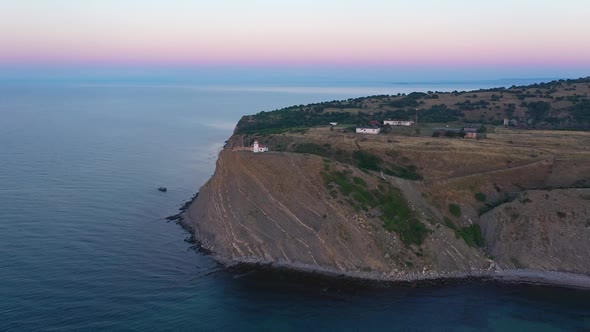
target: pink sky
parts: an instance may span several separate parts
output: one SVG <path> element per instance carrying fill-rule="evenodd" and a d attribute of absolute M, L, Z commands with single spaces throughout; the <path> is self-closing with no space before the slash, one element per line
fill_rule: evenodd
<path fill-rule="evenodd" d="M 590 66 L 590 20 L 590 7 L 582 0 L 564 2 L 537 0 L 508 1 L 500 0 L 483 4 L 465 0 L 438 1 L 430 0 L 417 0 L 410 4 L 397 4 L 392 1 L 373 0 L 357 1 L 348 0 L 316 2 L 305 0 L 272 1 L 268 0 L 246 1 L 228 0 L 213 4 L 184 0 L 121 0 L 85 1 L 63 0 L 22 0 L 0 5 L 0 53 L 0 64 L 111 64 L 208 65 L 356 65 L 460 66 L 488 65 Z"/>

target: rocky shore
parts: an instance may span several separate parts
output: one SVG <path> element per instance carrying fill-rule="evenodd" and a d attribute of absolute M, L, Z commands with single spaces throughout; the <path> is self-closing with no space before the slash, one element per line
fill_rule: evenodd
<path fill-rule="evenodd" d="M 348 280 L 354 282 L 362 282 L 377 283 L 387 286 L 400 286 L 421 284 L 430 285 L 468 280 L 496 281 L 506 283 L 531 284 L 586 289 L 590 289 L 590 276 L 586 275 L 564 272 L 527 269 L 502 269 L 493 263 L 489 269 L 481 270 L 474 269 L 470 272 L 439 272 L 431 271 L 419 273 L 391 272 L 387 273 L 376 271 L 343 271 L 332 268 L 294 262 L 265 260 L 256 258 L 243 258 L 230 260 L 215 254 L 215 247 L 206 244 L 207 239 L 200 239 L 190 223 L 184 220 L 183 215 L 187 208 L 196 198 L 198 194 L 180 208 L 180 213 L 169 219 L 175 221 L 191 235 L 187 240 L 195 245 L 195 249 L 210 256 L 219 263 L 229 269 L 248 269 L 282 271 L 302 274 L 310 278 L 332 278 Z"/>

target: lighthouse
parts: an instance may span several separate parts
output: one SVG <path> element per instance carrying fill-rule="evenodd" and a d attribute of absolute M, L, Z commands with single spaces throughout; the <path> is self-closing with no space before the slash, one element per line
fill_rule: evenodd
<path fill-rule="evenodd" d="M 268 148 L 265 146 L 261 144 L 260 144 L 258 140 L 255 140 L 252 147 L 252 151 L 255 153 L 266 152 L 268 151 Z"/>

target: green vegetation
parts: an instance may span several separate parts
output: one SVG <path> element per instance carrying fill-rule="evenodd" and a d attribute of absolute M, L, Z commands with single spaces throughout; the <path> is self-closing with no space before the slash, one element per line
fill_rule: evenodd
<path fill-rule="evenodd" d="M 364 189 L 360 186 L 350 182 L 349 179 L 351 172 L 341 171 L 334 171 L 330 172 L 322 172 L 323 177 L 326 185 L 330 185 L 332 183 L 336 184 L 339 188 L 342 195 L 347 196 L 354 192 L 362 192 Z"/>
<path fill-rule="evenodd" d="M 485 243 L 484 239 L 481 233 L 481 229 L 478 224 L 475 224 L 462 228 L 456 231 L 456 235 L 460 236 L 466 243 L 468 245 L 472 247 L 484 247 Z"/>
<path fill-rule="evenodd" d="M 449 109 L 446 105 L 442 104 L 443 105 L 433 105 L 430 109 L 421 110 L 419 113 L 419 117 L 421 122 L 434 123 L 443 123 L 457 121 L 459 120 L 459 118 L 464 116 L 463 112 L 457 110 Z"/>
<path fill-rule="evenodd" d="M 387 104 L 389 106 L 396 108 L 414 108 L 420 105 L 421 104 L 417 101 L 420 99 L 427 96 L 427 94 L 425 93 L 417 92 L 413 92 L 402 98 L 397 100 L 395 100 Z"/>
<path fill-rule="evenodd" d="M 527 114 L 536 121 L 539 121 L 544 120 L 551 109 L 551 104 L 547 102 L 542 101 L 538 101 L 536 102 L 522 103 L 523 106 L 527 107 Z"/>
<path fill-rule="evenodd" d="M 500 124 L 504 117 L 514 118 L 517 105 L 514 98 L 521 99 L 520 106 L 526 108 L 527 120 L 532 120 L 544 128 L 548 126 L 562 129 L 566 126 L 571 129 L 588 129 L 590 125 L 590 101 L 586 93 L 570 93 L 566 95 L 553 96 L 553 94 L 576 90 L 574 84 L 586 84 L 589 78 L 583 78 L 574 80 L 562 80 L 525 86 L 514 86 L 508 89 L 504 88 L 486 89 L 479 90 L 477 94 L 454 91 L 450 93 L 434 92 L 428 93 L 416 92 L 408 94 L 370 96 L 339 101 L 333 101 L 304 105 L 296 105 L 269 112 L 260 112 L 254 115 L 242 117 L 236 129 L 236 134 L 279 134 L 287 132 L 300 132 L 314 126 L 328 126 L 329 121 L 354 125 L 362 125 L 374 120 L 380 122 L 387 119 L 397 119 L 402 120 L 413 119 L 418 108 L 420 123 L 445 123 L 457 121 L 472 122 L 474 118 L 466 116 L 466 112 L 479 111 L 483 113 L 493 109 L 499 110 L 494 114 L 480 114 L 481 118 L 476 122 L 494 124 Z M 449 102 L 444 96 L 463 96 L 470 99 L 459 98 Z M 431 100 L 446 100 L 438 104 L 432 104 Z M 569 103 L 555 105 L 560 101 Z M 538 100 L 545 97 L 547 101 Z M 524 120 L 518 116 L 518 121 Z"/>
<path fill-rule="evenodd" d="M 401 241 L 407 245 L 413 244 L 420 245 L 430 232 L 426 226 L 416 218 L 400 190 L 388 184 L 379 186 L 375 189 L 369 190 L 365 181 L 358 177 L 352 177 L 350 171 L 324 171 L 322 174 L 326 185 L 329 189 L 336 183 L 341 194 L 348 198 L 348 202 L 352 204 L 355 208 L 366 211 L 370 209 L 376 209 L 380 210 L 384 228 L 389 231 L 393 231 L 399 234 Z"/>
<path fill-rule="evenodd" d="M 482 100 L 472 102 L 469 100 L 464 101 L 466 102 L 459 102 L 454 105 L 458 106 L 460 110 L 468 110 L 466 111 L 472 110 L 476 110 L 483 109 L 487 108 L 490 104 L 488 101 Z M 477 96 L 473 97 L 477 99 Z"/>
<path fill-rule="evenodd" d="M 590 123 L 590 100 L 587 99 L 583 101 L 579 103 L 578 103 L 571 108 L 571 111 L 574 118 L 578 121 L 582 123 Z"/>
<path fill-rule="evenodd" d="M 501 205 L 514 201 L 517 197 L 516 195 L 507 195 L 503 198 L 502 198 L 490 203 L 488 203 L 478 211 L 480 216 L 488 212 Z"/>
<path fill-rule="evenodd" d="M 382 159 L 366 151 L 359 150 L 354 152 L 352 156 L 356 166 L 363 170 L 367 170 L 380 171 L 381 169 L 380 164 L 382 163 Z"/>
<path fill-rule="evenodd" d="M 459 206 L 456 204 L 449 204 L 449 211 L 451 214 L 452 215 L 456 217 L 461 217 L 462 214 L 460 206 Z"/>
<path fill-rule="evenodd" d="M 243 117 L 238 124 L 236 131 L 237 134 L 264 133 L 272 133 L 276 134 L 296 128 L 304 128 L 321 125 L 326 125 L 331 122 L 350 123 L 360 123 L 364 118 L 364 114 L 361 112 L 354 114 L 346 112 L 326 112 L 314 110 L 300 106 L 295 106 L 271 112 L 261 112 L 251 116 Z"/>
<path fill-rule="evenodd" d="M 383 170 L 384 173 L 388 175 L 397 177 L 409 180 L 420 180 L 423 178 L 417 171 L 417 167 L 413 165 L 410 165 L 406 167 L 401 166 L 397 165 L 390 165 L 389 168 Z"/>
<path fill-rule="evenodd" d="M 354 165 L 362 170 L 383 171 L 383 173 L 388 175 L 410 180 L 421 180 L 422 176 L 418 172 L 416 166 L 412 165 L 406 166 L 402 166 L 395 164 L 387 164 L 383 166 L 384 162 L 381 158 L 366 151 L 359 150 L 354 152 L 352 156 Z"/>
<path fill-rule="evenodd" d="M 310 128 L 304 127 L 287 127 L 283 128 L 271 128 L 261 129 L 254 132 L 258 135 L 277 135 L 285 133 L 304 133 Z"/>
<path fill-rule="evenodd" d="M 444 217 L 443 221 L 446 226 L 454 231 L 457 238 L 463 238 L 466 244 L 472 247 L 482 247 L 486 244 L 481 233 L 481 229 L 479 225 L 475 224 L 466 227 L 458 228 L 448 217 Z"/>
<path fill-rule="evenodd" d="M 366 182 L 361 178 L 357 177 L 353 177 L 353 180 L 354 184 L 364 186 L 366 186 Z"/>
<path fill-rule="evenodd" d="M 444 215 L 443 220 L 445 225 L 449 228 L 456 231 L 457 229 L 456 225 L 452 222 L 452 220 L 445 216 Z"/>
<path fill-rule="evenodd" d="M 333 149 L 330 144 L 321 145 L 314 143 L 302 143 L 294 146 L 293 152 L 300 153 L 305 153 L 317 155 L 326 158 L 330 161 L 332 159 L 344 163 L 353 164 L 352 157 L 349 152 L 341 149 Z"/>
<path fill-rule="evenodd" d="M 367 151 L 361 150 L 356 151 L 350 154 L 346 151 L 339 149 L 333 150 L 329 144 L 320 145 L 315 143 L 302 143 L 295 146 L 293 152 L 300 153 L 305 153 L 317 155 L 327 158 L 331 158 L 340 162 L 351 164 L 360 169 L 366 171 L 382 171 L 388 175 L 410 180 L 421 180 L 422 176 L 418 172 L 417 167 L 413 165 L 403 166 L 395 164 L 387 164 L 379 157 Z"/>
<path fill-rule="evenodd" d="M 477 201 L 480 202 L 485 202 L 487 198 L 488 197 L 484 194 L 480 192 L 476 192 L 474 196 Z"/>

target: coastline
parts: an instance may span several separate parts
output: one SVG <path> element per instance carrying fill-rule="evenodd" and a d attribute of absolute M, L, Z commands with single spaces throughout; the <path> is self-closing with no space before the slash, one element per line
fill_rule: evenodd
<path fill-rule="evenodd" d="M 299 274 L 312 278 L 324 278 L 346 280 L 363 283 L 376 283 L 380 285 L 395 287 L 420 284 L 433 285 L 470 280 L 491 281 L 509 284 L 522 284 L 561 287 L 575 289 L 590 290 L 590 276 L 566 272 L 528 269 L 501 269 L 497 267 L 493 270 L 475 270 L 471 272 L 435 272 L 431 271 L 423 273 L 400 273 L 396 274 L 376 271 L 343 271 L 332 268 L 284 261 L 280 260 L 272 261 L 254 258 L 230 259 L 216 255 L 213 247 L 209 247 L 199 238 L 192 225 L 183 221 L 184 211 L 194 200 L 198 194 L 198 192 L 192 199 L 183 205 L 184 209 L 178 214 L 180 218 L 175 220 L 191 236 L 185 240 L 194 244 L 194 249 L 200 253 L 207 255 L 227 269 L 252 268 L 256 269 Z"/>
<path fill-rule="evenodd" d="M 279 142 L 287 158 L 270 152 L 257 158 L 244 154 L 244 131 L 261 129 L 256 126 L 256 114 L 241 119 L 218 157 L 214 174 L 201 188 L 201 198 L 196 200 L 198 193 L 181 207 L 179 213 L 165 219 L 177 222 L 192 235 L 187 240 L 225 267 L 250 267 L 297 272 L 328 277 L 397 284 L 472 279 L 590 289 L 590 273 L 587 268 L 588 243 L 583 240 L 589 226 L 579 217 L 589 214 L 585 196 L 576 192 L 574 200 L 566 189 L 576 190 L 580 181 L 590 181 L 582 176 L 588 170 L 587 166 L 574 167 L 578 161 L 558 164 L 555 150 L 547 150 L 545 141 L 555 136 L 513 137 L 506 123 L 488 144 L 456 144 L 445 150 L 441 146 L 420 137 L 392 153 L 387 149 L 394 140 L 359 138 L 331 128 L 310 128 L 305 139 L 298 131 Z M 407 180 L 425 179 L 418 173 L 391 181 L 401 197 L 399 205 L 409 211 L 418 210 L 434 226 L 413 227 L 422 231 L 407 231 L 396 237 L 374 235 L 370 223 L 351 210 L 347 215 L 336 208 L 364 207 L 368 220 L 402 220 L 396 209 L 382 210 L 397 200 L 384 194 L 376 172 L 372 177 L 364 175 L 353 161 L 344 167 L 331 159 L 339 151 L 349 151 L 353 156 L 358 150 L 378 160 L 387 160 L 392 167 L 418 169 L 436 179 L 444 179 L 435 185 L 422 181 L 431 186 L 422 191 Z M 359 183 L 355 193 L 364 200 L 335 203 L 337 197 L 349 199 L 351 190 L 337 190 L 340 186 L 352 185 L 350 179 L 338 182 L 334 175 L 352 165 L 351 172 Z M 485 159 L 486 166 L 474 161 L 471 171 L 464 170 L 453 176 L 458 157 L 470 158 L 475 151 L 480 153 L 484 146 L 490 148 L 481 153 L 504 157 Z M 446 161 L 448 167 L 431 167 L 423 153 L 440 150 L 449 153 L 465 152 Z M 514 166 L 506 151 L 519 156 L 526 152 L 512 140 L 525 140 L 538 149 Z M 415 156 L 414 164 L 401 167 L 397 158 L 404 152 L 418 150 L 432 143 L 437 146 Z M 428 254 L 425 259 L 421 248 L 415 252 L 408 243 L 421 245 L 426 233 L 437 235 L 424 245 Z M 337 150 L 323 149 L 321 145 L 331 146 L 332 141 L 320 139 L 327 136 L 343 140 Z M 521 191 L 524 196 L 517 207 L 509 195 Z M 284 147 L 298 144 L 305 147 L 298 151 Z M 522 234 L 524 238 L 505 240 L 511 234 Z M 578 154 L 561 147 L 565 157 Z M 450 180 L 454 180 L 455 192 L 448 194 Z M 482 216 L 504 203 L 504 209 Z M 558 263 L 545 263 L 554 253 Z M 288 176 L 282 174 L 284 169 L 297 169 Z M 565 233 L 561 226 L 564 221 L 571 225 Z M 381 180 L 389 181 L 380 165 Z M 325 183 L 331 195 L 316 183 Z M 312 112 L 300 106 L 295 112 Z M 543 209 L 550 198 L 552 209 Z M 564 176 L 573 169 L 574 179 Z M 548 188 L 543 196 L 536 188 Z M 383 219 L 383 211 L 395 211 Z M 550 194 L 551 188 L 565 188 Z M 277 110 L 279 115 L 292 109 Z M 433 197 L 431 203 L 425 199 L 429 194 Z M 369 190 L 380 187 L 375 195 Z M 304 194 L 316 194 L 312 200 Z M 534 215 L 534 221 L 522 219 Z M 478 178 L 478 185 L 469 184 Z M 580 138 L 576 136 L 570 140 L 577 142 Z M 301 152 L 295 158 L 291 152 Z M 560 174 L 565 180 L 556 181 Z"/>
<path fill-rule="evenodd" d="M 277 261 L 272 262 L 259 260 L 224 261 L 213 255 L 214 259 L 226 267 L 246 266 L 279 270 L 331 278 L 356 280 L 360 282 L 376 282 L 392 286 L 412 284 L 435 284 L 466 280 L 496 281 L 504 283 L 529 284 L 590 290 L 590 276 L 563 272 L 534 270 L 530 269 L 490 271 L 475 271 L 470 273 L 458 272 L 430 272 L 425 274 L 409 273 L 392 275 L 382 272 L 342 271 L 330 268 L 294 263 L 289 263 Z"/>

